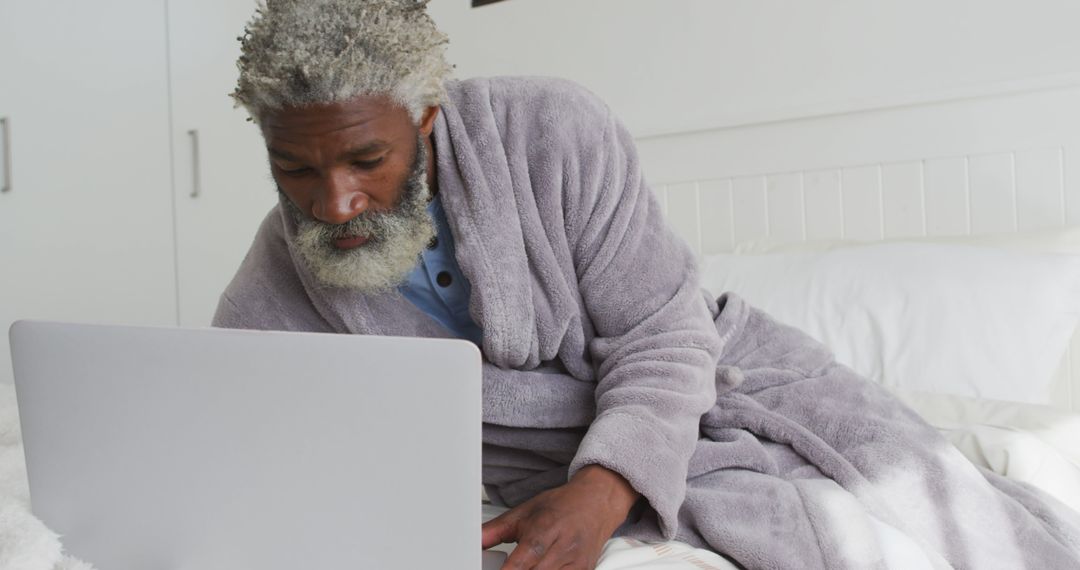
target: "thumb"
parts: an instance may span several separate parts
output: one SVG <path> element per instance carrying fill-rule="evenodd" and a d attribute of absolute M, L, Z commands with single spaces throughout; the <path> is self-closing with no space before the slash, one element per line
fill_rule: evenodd
<path fill-rule="evenodd" d="M 519 517 L 517 508 L 510 510 L 487 522 L 482 525 L 482 548 L 485 550 L 499 544 L 516 541 L 517 537 L 517 522 Z"/>

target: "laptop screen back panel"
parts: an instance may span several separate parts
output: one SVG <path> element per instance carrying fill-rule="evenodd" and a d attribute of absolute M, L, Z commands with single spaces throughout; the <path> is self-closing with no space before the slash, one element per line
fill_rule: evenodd
<path fill-rule="evenodd" d="M 480 358 L 476 347 L 463 341 L 222 330 L 155 329 L 23 322 L 12 328 L 15 371 L 34 513 L 61 536 L 69 553 L 101 567 L 116 570 L 171 569 L 230 570 L 243 569 L 480 567 Z"/>

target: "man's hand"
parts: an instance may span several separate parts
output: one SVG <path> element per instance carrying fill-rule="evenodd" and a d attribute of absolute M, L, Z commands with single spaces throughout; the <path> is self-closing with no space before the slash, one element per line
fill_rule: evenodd
<path fill-rule="evenodd" d="M 518 542 L 517 546 L 503 565 L 504 570 L 594 569 L 606 542 L 623 522 L 638 495 L 621 475 L 597 465 L 590 465 L 580 469 L 567 484 L 540 494 L 483 525 L 482 540 L 484 549 L 506 542 Z"/>

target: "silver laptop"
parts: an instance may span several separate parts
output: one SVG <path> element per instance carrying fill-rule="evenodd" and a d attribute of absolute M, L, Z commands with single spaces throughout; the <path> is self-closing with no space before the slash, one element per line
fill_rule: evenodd
<path fill-rule="evenodd" d="M 21 321 L 12 326 L 10 339 L 34 513 L 61 536 L 68 552 L 104 570 L 294 570 L 298 568 L 407 569 L 425 568 L 480 569 L 481 360 L 477 348 L 466 341 L 297 333 L 81 325 Z M 485 553 L 484 567 L 499 568 L 500 561 Z"/>

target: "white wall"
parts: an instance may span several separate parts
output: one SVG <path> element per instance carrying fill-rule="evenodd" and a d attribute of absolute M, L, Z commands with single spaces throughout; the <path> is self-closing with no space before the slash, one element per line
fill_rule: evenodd
<path fill-rule="evenodd" d="M 473 9 L 467 0 L 432 0 L 428 10 L 451 39 L 449 56 L 458 68 L 458 76 L 533 74 L 565 76 L 586 85 L 605 99 L 638 137 L 958 97 L 1080 81 L 1080 1 L 1065 0 L 515 0 Z"/>

